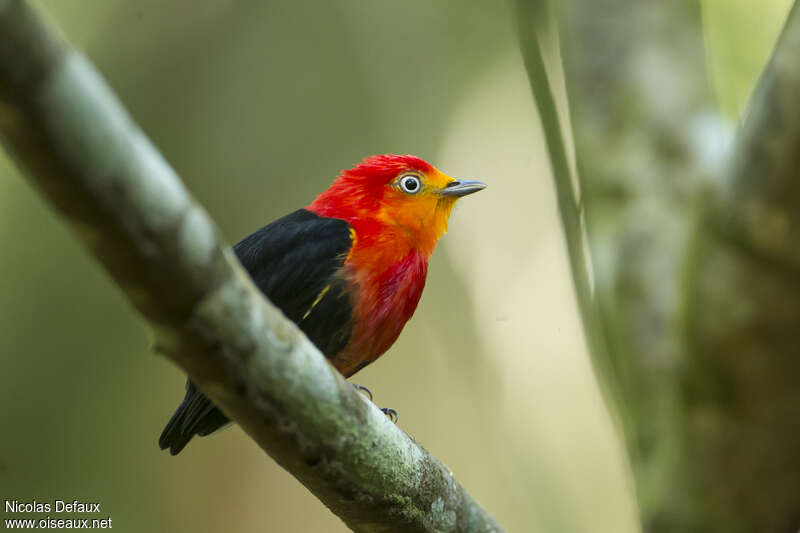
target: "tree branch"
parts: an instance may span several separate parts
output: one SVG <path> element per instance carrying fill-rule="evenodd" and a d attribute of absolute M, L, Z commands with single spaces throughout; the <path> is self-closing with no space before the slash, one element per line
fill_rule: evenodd
<path fill-rule="evenodd" d="M 392 423 L 337 372 L 294 325 L 258 292 L 221 239 L 214 223 L 189 194 L 171 168 L 132 121 L 87 60 L 52 33 L 23 0 L 0 0 L 0 140 L 14 159 L 100 261 L 154 331 L 156 348 L 183 368 L 192 379 L 276 461 L 295 476 L 354 531 L 501 531 L 498 525 L 454 479 L 450 471 Z"/>
<path fill-rule="evenodd" d="M 796 178 L 800 160 L 800 9 L 795 5 L 770 63 L 757 88 L 726 169 L 726 128 L 714 109 L 706 74 L 700 2 L 663 2 L 656 0 L 565 0 L 560 3 L 560 32 L 571 120 L 592 248 L 597 306 L 591 309 L 591 321 L 602 321 L 608 351 L 592 354 L 602 379 L 613 382 L 632 465 L 644 531 L 789 532 L 800 526 L 800 406 L 797 336 L 800 327 L 800 183 Z M 525 40 L 542 22 L 522 21 L 523 51 L 528 57 L 540 51 Z M 535 94 L 544 74 L 527 60 Z M 566 183 L 571 176 L 556 172 L 556 179 Z M 560 135 L 546 129 L 547 136 L 561 142 Z M 585 264 L 571 257 L 574 269 Z M 567 231 L 567 240 L 580 238 Z"/>
<path fill-rule="evenodd" d="M 697 217 L 694 212 L 695 193 L 707 182 L 706 174 L 718 169 L 699 141 L 720 133 L 706 77 L 699 2 L 661 2 L 657 0 L 565 0 L 558 3 L 557 21 L 569 104 L 569 122 L 572 126 L 581 193 L 586 211 L 594 271 L 595 297 L 591 320 L 600 323 L 606 350 L 592 349 L 592 359 L 602 381 L 613 393 L 636 483 L 638 500 L 645 528 L 685 529 L 675 524 L 689 513 L 684 485 L 692 470 L 683 462 L 680 399 L 685 347 L 679 317 L 686 256 Z M 529 20 L 521 31 L 530 32 L 533 25 Z"/>
<path fill-rule="evenodd" d="M 797 3 L 793 7 L 769 64 L 763 73 L 755 90 L 734 147 L 722 200 L 724 216 L 721 226 L 728 226 L 726 233 L 757 255 L 771 258 L 800 274 L 800 212 L 797 208 L 800 197 L 800 183 L 795 177 L 800 164 L 800 106 L 797 99 L 800 94 L 800 10 Z"/>
<path fill-rule="evenodd" d="M 691 265 L 692 281 L 689 297 L 687 328 L 692 356 L 686 385 L 687 407 L 685 430 L 688 457 L 695 471 L 697 499 L 706 507 L 705 523 L 699 523 L 698 531 L 773 532 L 797 531 L 800 523 L 800 388 L 796 385 L 800 369 L 797 340 L 800 323 L 800 183 L 796 177 L 800 163 L 800 7 L 795 3 L 771 58 L 756 87 L 733 148 L 726 175 L 717 198 L 705 203 L 704 223 Z"/>

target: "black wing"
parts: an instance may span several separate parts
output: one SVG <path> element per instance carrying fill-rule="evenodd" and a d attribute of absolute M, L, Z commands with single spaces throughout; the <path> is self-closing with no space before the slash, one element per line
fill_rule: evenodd
<path fill-rule="evenodd" d="M 344 220 L 319 216 L 302 208 L 266 226 L 247 237 L 234 246 L 235 253 L 256 284 L 278 308 L 304 332 L 326 357 L 332 357 L 346 345 L 350 337 L 352 305 L 345 281 L 336 274 L 342 266 L 352 243 L 350 225 Z"/>
<path fill-rule="evenodd" d="M 326 357 L 331 357 L 343 349 L 349 340 L 351 329 L 352 302 L 344 279 L 337 275 L 345 260 L 352 243 L 350 225 L 344 220 L 319 216 L 303 208 L 270 223 L 233 246 L 235 253 L 258 287 L 291 320 L 296 323 Z M 206 436 L 229 422 L 226 416 L 187 379 L 186 396 L 166 426 L 159 440 L 159 446 L 175 455 L 196 435 Z"/>

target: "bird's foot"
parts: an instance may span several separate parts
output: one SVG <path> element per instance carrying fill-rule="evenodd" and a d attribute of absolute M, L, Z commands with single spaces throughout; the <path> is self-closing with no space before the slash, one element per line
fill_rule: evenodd
<path fill-rule="evenodd" d="M 373 396 L 370 390 L 366 387 L 362 385 L 353 383 L 353 387 L 359 392 L 363 394 L 368 397 L 370 401 L 373 401 Z"/>
<path fill-rule="evenodd" d="M 389 408 L 383 407 L 385 408 L 379 408 L 390 420 L 396 424 L 399 419 L 399 414 L 395 409 Z M 373 401 L 373 395 L 371 391 L 366 387 L 362 385 L 353 383 L 353 387 L 360 393 L 364 394 L 371 401 Z"/>
<path fill-rule="evenodd" d="M 384 407 L 379 409 L 394 423 L 397 424 L 397 423 L 399 419 L 399 415 L 397 411 L 391 408 L 388 408 Z"/>

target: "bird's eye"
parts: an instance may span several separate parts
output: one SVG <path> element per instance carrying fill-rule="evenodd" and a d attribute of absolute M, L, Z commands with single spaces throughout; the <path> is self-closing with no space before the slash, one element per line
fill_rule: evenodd
<path fill-rule="evenodd" d="M 407 175 L 402 177 L 399 181 L 399 185 L 401 189 L 405 192 L 409 194 L 416 194 L 421 188 L 421 183 L 420 178 L 414 175 Z"/>

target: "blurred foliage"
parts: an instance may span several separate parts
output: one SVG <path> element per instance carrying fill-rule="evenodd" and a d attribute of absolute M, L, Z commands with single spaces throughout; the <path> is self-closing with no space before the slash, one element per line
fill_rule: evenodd
<path fill-rule="evenodd" d="M 638 530 L 628 475 L 588 364 L 573 299 L 546 156 L 507 5 L 488 0 L 423 2 L 191 1 L 41 0 L 39 4 L 96 64 L 131 112 L 232 242 L 276 217 L 307 203 L 332 180 L 336 172 L 375 152 L 407 152 L 429 159 L 447 173 L 486 180 L 491 188 L 461 204 L 435 257 L 421 307 L 394 348 L 355 379 L 373 389 L 377 403 L 399 409 L 401 427 L 452 468 L 465 487 L 511 531 L 630 532 Z M 270 531 L 344 531 L 340 522 L 236 428 L 195 442 L 176 459 L 157 450 L 156 437 L 182 395 L 183 376 L 159 357 L 151 357 L 147 332 L 115 288 L 7 161 L 0 159 L 0 400 L 7 408 L 0 411 L 0 491 L 4 498 L 98 500 L 118 531 L 252 531 L 255 523 Z M 759 19 L 766 29 L 756 36 L 724 21 L 747 21 L 748 3 L 708 1 L 706 9 L 711 61 L 722 103 L 733 111 L 754 78 L 776 35 L 787 1 L 771 0 Z M 764 51 L 738 62 L 733 45 Z"/>
<path fill-rule="evenodd" d="M 774 43 L 780 24 L 759 23 L 775 32 L 748 32 L 719 18 L 703 17 L 700 1 L 563 0 L 559 22 L 577 163 L 592 244 L 596 281 L 591 302 L 578 283 L 579 300 L 602 320 L 608 350 L 592 350 L 600 380 L 610 385 L 613 407 L 619 412 L 636 483 L 639 507 L 645 531 L 789 531 L 775 526 L 796 519 L 796 489 L 783 481 L 796 478 L 793 455 L 784 452 L 797 447 L 784 430 L 795 418 L 775 414 L 793 411 L 796 404 L 788 393 L 785 380 L 769 379 L 792 370 L 790 364 L 775 364 L 797 350 L 779 346 L 787 320 L 777 314 L 778 306 L 749 303 L 763 282 L 736 288 L 747 275 L 758 280 L 756 268 L 724 269 L 707 257 L 724 238 L 707 227 L 706 213 L 715 208 L 715 193 L 726 197 L 731 122 L 718 113 L 706 62 L 726 59 L 727 47 L 721 38 L 709 48 L 703 37 L 715 33 L 756 48 Z M 736 150 L 748 162 L 754 194 L 737 186 L 738 199 L 724 216 L 734 219 L 751 217 L 755 227 L 771 236 L 762 196 L 769 191 L 784 198 L 781 207 L 798 200 L 786 182 L 792 182 L 795 160 L 783 154 L 795 152 L 796 112 L 790 103 L 796 95 L 795 46 L 781 60 L 787 80 L 770 100 L 779 111 L 752 114 L 764 131 Z M 718 100 L 743 96 L 763 68 L 769 47 L 757 65 L 747 56 L 736 71 L 724 61 L 711 67 L 742 83 L 718 84 Z M 743 414 L 716 392 L 719 382 L 725 382 L 745 406 L 751 403 L 771 407 Z M 749 308 L 751 322 L 734 320 L 728 309 Z M 752 371 L 736 363 L 753 359 L 767 371 Z M 794 246 L 776 230 L 774 235 L 787 251 Z M 581 235 L 568 231 L 571 247 L 580 244 Z M 758 319 L 773 336 L 758 334 Z M 522 29 L 532 32 L 537 24 L 529 19 Z M 584 269 L 583 261 L 571 257 L 574 268 Z M 782 476 L 775 473 L 775 463 L 787 468 Z M 570 177 L 561 171 L 555 178 L 568 183 Z M 537 48 L 523 42 L 527 57 Z M 758 488 L 750 487 L 753 478 L 763 481 Z M 755 195 L 754 208 L 743 201 Z M 565 221 L 572 214 L 562 209 Z M 782 228 L 789 215 L 782 214 Z"/>

